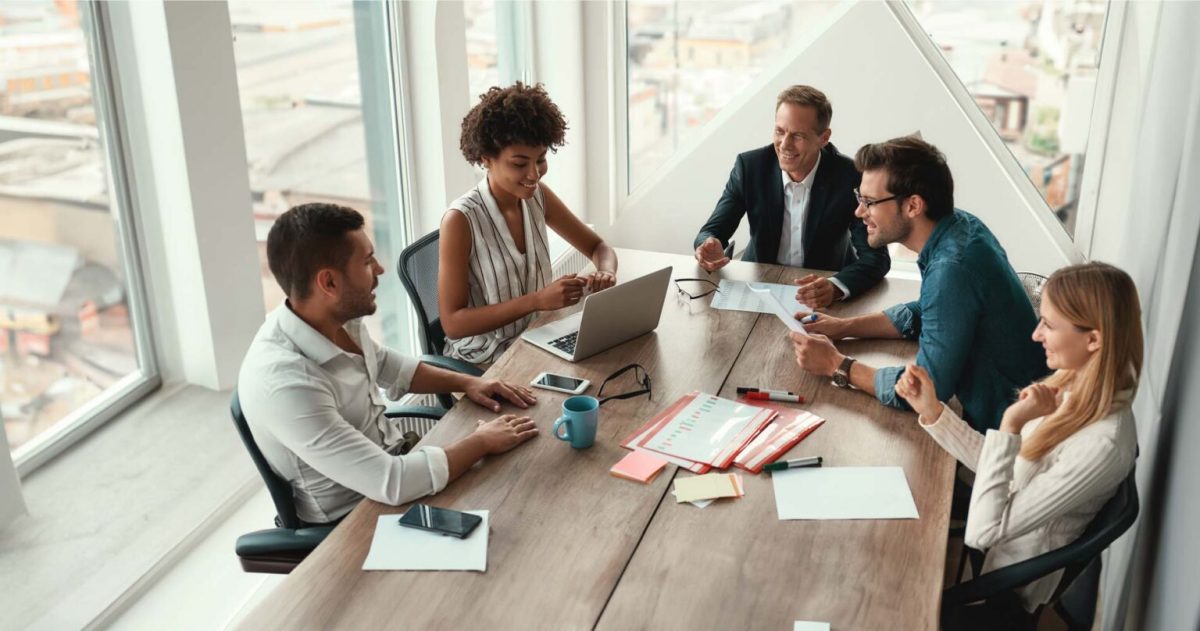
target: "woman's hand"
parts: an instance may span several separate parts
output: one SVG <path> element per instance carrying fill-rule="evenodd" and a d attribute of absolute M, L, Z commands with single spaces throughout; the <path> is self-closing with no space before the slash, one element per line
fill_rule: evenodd
<path fill-rule="evenodd" d="M 909 364 L 896 383 L 895 392 L 905 400 L 920 416 L 920 421 L 926 425 L 934 423 L 942 413 L 943 404 L 938 400 L 935 385 L 927 371 L 917 364 Z"/>
<path fill-rule="evenodd" d="M 1035 383 L 1021 390 L 1017 400 L 1005 411 L 1001 424 L 1001 431 L 1018 434 L 1025 425 L 1032 420 L 1046 416 L 1056 410 L 1061 403 L 1061 394 L 1058 388 L 1039 383 Z"/>
<path fill-rule="evenodd" d="M 601 270 L 594 272 L 586 277 L 587 285 L 593 293 L 612 287 L 616 284 L 616 275 L 612 272 Z"/>
<path fill-rule="evenodd" d="M 575 274 L 568 274 L 554 281 L 536 293 L 536 303 L 539 311 L 555 310 L 578 303 L 583 294 L 584 288 L 587 284 L 588 280 L 584 278 L 580 278 Z"/>

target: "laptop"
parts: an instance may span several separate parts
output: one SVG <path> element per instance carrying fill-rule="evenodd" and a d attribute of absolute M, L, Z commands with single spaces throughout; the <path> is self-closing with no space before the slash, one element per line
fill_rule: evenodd
<path fill-rule="evenodd" d="M 543 326 L 528 330 L 521 335 L 524 340 L 546 351 L 572 362 L 579 361 L 651 331 L 658 326 L 671 275 L 672 267 L 666 267 L 654 272 L 584 297 L 582 310 L 571 316 Z"/>

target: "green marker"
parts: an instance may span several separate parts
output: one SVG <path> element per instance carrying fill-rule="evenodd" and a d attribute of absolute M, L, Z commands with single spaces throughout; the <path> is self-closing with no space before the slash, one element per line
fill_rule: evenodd
<path fill-rule="evenodd" d="M 777 462 L 765 465 L 764 471 L 777 471 L 803 467 L 820 467 L 822 464 L 822 457 L 818 456 L 809 457 Z"/>

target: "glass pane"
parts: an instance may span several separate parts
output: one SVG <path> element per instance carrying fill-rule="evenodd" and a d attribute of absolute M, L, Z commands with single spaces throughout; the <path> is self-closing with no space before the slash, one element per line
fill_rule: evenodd
<path fill-rule="evenodd" d="M 309 202 L 327 202 L 349 206 L 363 214 L 379 260 L 386 269 L 377 289 L 378 312 L 367 321 L 374 338 L 401 351 L 411 352 L 410 306 L 394 267 L 405 241 L 399 185 L 397 143 L 387 65 L 389 53 L 383 3 L 371 2 L 270 2 L 235 0 L 229 3 L 249 168 L 249 175 L 265 305 L 269 312 L 281 304 L 284 297 L 266 263 L 266 238 L 275 218 L 294 205 Z"/>
<path fill-rule="evenodd" d="M 469 0 L 464 3 L 468 73 L 470 96 L 469 103 L 473 106 L 478 100 L 479 95 L 487 91 L 490 87 L 499 85 L 498 70 L 498 58 L 496 8 L 495 0 Z"/>
<path fill-rule="evenodd" d="M 88 28 L 75 1 L 0 3 L 0 415 L 13 453 L 57 425 L 85 413 L 87 406 L 120 381 L 140 370 L 135 337 L 129 313 L 127 287 L 107 160 L 92 90 L 93 61 L 89 57 Z"/>
<path fill-rule="evenodd" d="M 680 2 L 669 0 L 628 0 L 627 5 L 628 100 L 627 111 L 630 191 L 663 164 L 689 135 L 706 124 L 767 65 L 777 61 L 792 42 L 837 3 L 832 1 L 776 0 L 749 3 L 736 1 Z M 766 145 L 771 139 L 765 132 L 760 144 Z"/>
<path fill-rule="evenodd" d="M 910 1 L 911 8 L 1011 152 L 1069 233 L 1073 237 L 1108 0 L 1048 0 L 1039 2 L 935 0 Z"/>

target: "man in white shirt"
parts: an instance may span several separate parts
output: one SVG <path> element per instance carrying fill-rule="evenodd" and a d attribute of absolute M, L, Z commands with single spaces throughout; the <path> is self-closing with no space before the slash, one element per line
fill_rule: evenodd
<path fill-rule="evenodd" d="M 294 207 L 279 217 L 268 235 L 267 249 L 269 268 L 289 298 L 269 314 L 248 350 L 239 375 L 238 394 L 254 439 L 273 470 L 292 484 L 299 518 L 310 525 L 338 521 L 364 497 L 395 506 L 438 491 L 486 455 L 504 452 L 535 436 L 539 432 L 529 416 L 504 415 L 478 425 L 476 432 L 444 448 L 424 446 L 406 455 L 392 455 L 403 439 L 396 425 L 384 415 L 385 403 L 380 388 L 394 401 L 407 392 L 464 392 L 467 398 L 497 413 L 501 407 L 493 397 L 501 397 L 524 409 L 537 399 L 524 387 L 438 369 L 374 343 L 361 320 L 376 311 L 374 290 L 384 269 L 375 258 L 361 213 L 333 204 L 313 203 Z"/>
<path fill-rule="evenodd" d="M 891 267 L 886 247 L 872 248 L 868 243 L 864 224 L 854 216 L 857 205 L 854 191 L 862 178 L 850 158 L 840 153 L 831 142 L 832 106 L 824 94 L 811 86 L 797 85 L 788 88 L 778 95 L 772 144 L 738 155 L 724 191 L 712 214 L 694 239 L 695 257 L 702 268 L 712 273 L 731 261 L 723 252 L 745 215 L 749 222 L 751 239 L 741 260 L 836 271 L 830 278 L 813 274 L 797 279 L 797 299 L 814 308 L 825 307 L 835 301 L 862 294 L 881 280 Z"/>

